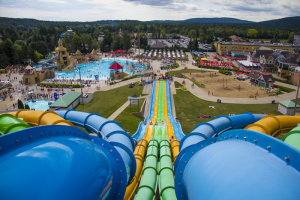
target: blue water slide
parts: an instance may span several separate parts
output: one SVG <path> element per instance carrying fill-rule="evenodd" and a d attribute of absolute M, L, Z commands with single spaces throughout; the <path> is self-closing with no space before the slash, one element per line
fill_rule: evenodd
<path fill-rule="evenodd" d="M 181 141 L 181 139 L 185 136 L 182 130 L 181 126 L 179 122 L 176 122 L 176 119 L 173 117 L 172 112 L 171 96 L 169 83 L 170 82 L 166 81 L 166 89 L 167 105 L 167 111 L 169 120 L 173 127 L 174 134 L 177 140 Z"/>
<path fill-rule="evenodd" d="M 127 175 L 128 180 L 131 180 L 134 176 L 136 167 L 135 164 L 135 160 L 132 152 L 133 152 L 135 146 L 135 142 L 130 135 L 123 130 L 120 124 L 114 121 L 109 120 L 100 116 L 100 115 L 93 113 L 92 114 L 73 110 L 68 110 L 66 111 L 57 111 L 56 113 L 63 118 L 71 122 L 76 126 L 83 127 L 88 131 L 93 132 L 97 134 L 102 138 L 110 142 L 118 151 L 122 157 L 122 158 L 125 163 Z"/>
<path fill-rule="evenodd" d="M 125 145 L 117 146 L 99 137 L 89 135 L 75 127 L 59 125 L 50 125 L 46 126 L 38 126 L 18 131 L 0 136 L 0 199 L 18 200 L 21 199 L 27 200 L 38 199 L 48 200 L 59 199 L 85 200 L 106 199 L 115 199 L 122 200 L 128 183 L 130 183 L 126 170 L 130 157 L 126 150 Z"/>
<path fill-rule="evenodd" d="M 192 132 L 184 137 L 181 141 L 180 146 L 180 151 L 187 147 L 195 144 L 209 138 L 215 137 L 229 130 L 238 128 L 241 129 L 261 119 L 264 115 L 262 114 L 252 114 L 248 112 L 243 114 L 230 116 L 221 116 L 218 118 L 211 121 L 198 124 Z"/>
<path fill-rule="evenodd" d="M 300 199 L 300 151 L 293 147 L 277 139 L 261 133 L 254 131 L 242 129 L 234 129 L 225 132 L 218 137 L 211 138 L 207 139 L 185 148 L 184 153 L 179 162 L 177 162 L 177 168 L 175 172 L 175 188 L 177 199 L 190 200 L 196 200 L 200 199 L 213 200 L 218 199 L 227 200 L 236 199 L 251 200 L 255 199 L 290 200 L 296 200 Z M 235 117 L 233 121 L 239 118 Z M 238 123 L 239 126 L 244 123 Z"/>
<path fill-rule="evenodd" d="M 149 111 L 149 115 L 150 117 L 149 116 L 150 119 L 153 118 L 154 114 L 155 98 L 156 90 L 157 82 L 155 79 L 153 82 L 152 93 L 150 106 Z"/>

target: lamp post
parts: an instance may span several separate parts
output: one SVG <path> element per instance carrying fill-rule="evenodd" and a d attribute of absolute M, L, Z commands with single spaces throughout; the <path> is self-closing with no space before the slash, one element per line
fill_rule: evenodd
<path fill-rule="evenodd" d="M 82 96 L 83 98 L 82 86 L 81 75 L 80 71 L 81 67 L 77 67 L 75 68 L 79 70 L 80 80 L 81 94 L 81 103 L 83 104 Z"/>

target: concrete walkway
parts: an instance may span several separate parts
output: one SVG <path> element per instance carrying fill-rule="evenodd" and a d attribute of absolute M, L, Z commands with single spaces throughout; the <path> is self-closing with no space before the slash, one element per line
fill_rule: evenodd
<path fill-rule="evenodd" d="M 107 118 L 109 120 L 113 120 L 122 112 L 130 105 L 130 101 L 126 101 L 120 108 L 115 111 L 112 115 Z"/>

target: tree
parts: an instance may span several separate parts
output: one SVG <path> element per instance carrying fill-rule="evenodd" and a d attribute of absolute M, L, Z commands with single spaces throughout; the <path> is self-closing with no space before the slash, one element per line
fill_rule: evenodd
<path fill-rule="evenodd" d="M 115 34 L 113 41 L 111 45 L 111 47 L 113 50 L 114 51 L 121 49 L 121 37 L 117 34 Z"/>
<path fill-rule="evenodd" d="M 21 47 L 20 58 L 21 61 L 24 61 L 28 59 L 28 49 L 25 43 L 23 43 Z"/>
<path fill-rule="evenodd" d="M 213 49 L 217 49 L 215 47 L 214 40 L 211 44 L 211 48 Z"/>
<path fill-rule="evenodd" d="M 162 38 L 165 38 L 166 37 L 166 33 L 165 30 L 161 30 L 161 34 Z"/>
<path fill-rule="evenodd" d="M 24 106 L 21 100 L 19 98 L 17 102 L 18 108 L 19 109 L 24 109 Z"/>
<path fill-rule="evenodd" d="M 194 51 L 198 51 L 198 49 L 199 47 L 197 38 L 195 38 L 193 48 Z"/>
<path fill-rule="evenodd" d="M 123 49 L 125 50 L 129 50 L 131 47 L 131 42 L 129 34 L 126 32 L 123 33 L 122 41 Z"/>
<path fill-rule="evenodd" d="M 39 52 L 35 51 L 32 57 L 31 56 L 32 62 L 36 63 L 40 60 L 40 56 L 41 54 Z"/>
<path fill-rule="evenodd" d="M 248 29 L 247 35 L 249 38 L 250 36 L 252 40 L 253 36 L 255 39 L 257 36 L 258 31 L 254 29 Z"/>
<path fill-rule="evenodd" d="M 190 39 L 188 46 L 189 51 L 190 50 L 193 49 L 194 43 L 192 39 Z"/>
<path fill-rule="evenodd" d="M 283 77 L 287 79 L 288 82 L 291 78 L 291 75 L 289 73 L 285 73 L 284 75 L 283 73 Z"/>
<path fill-rule="evenodd" d="M 30 108 L 28 104 L 25 104 L 25 109 L 30 110 Z"/>
<path fill-rule="evenodd" d="M 295 32 L 291 32 L 288 39 L 288 43 L 289 43 L 293 44 L 294 40 L 294 36 Z"/>
<path fill-rule="evenodd" d="M 76 35 L 74 37 L 73 35 L 72 42 L 72 47 L 74 52 L 78 51 L 77 50 L 81 51 L 82 47 L 82 41 L 80 36 Z"/>
<path fill-rule="evenodd" d="M 13 44 L 12 42 L 9 38 L 5 40 L 4 45 L 4 52 L 7 56 L 9 60 L 9 63 L 12 64 L 13 64 L 14 60 L 14 53 Z"/>

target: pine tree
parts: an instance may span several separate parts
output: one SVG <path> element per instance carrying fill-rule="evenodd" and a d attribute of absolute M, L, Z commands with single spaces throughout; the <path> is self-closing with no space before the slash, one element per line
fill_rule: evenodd
<path fill-rule="evenodd" d="M 21 100 L 19 98 L 17 102 L 18 108 L 19 109 L 24 109 L 24 106 Z"/>
<path fill-rule="evenodd" d="M 9 38 L 5 40 L 4 45 L 4 52 L 7 56 L 9 59 L 9 63 L 12 64 L 13 64 L 14 60 L 14 53 L 13 44 L 12 42 Z"/>

